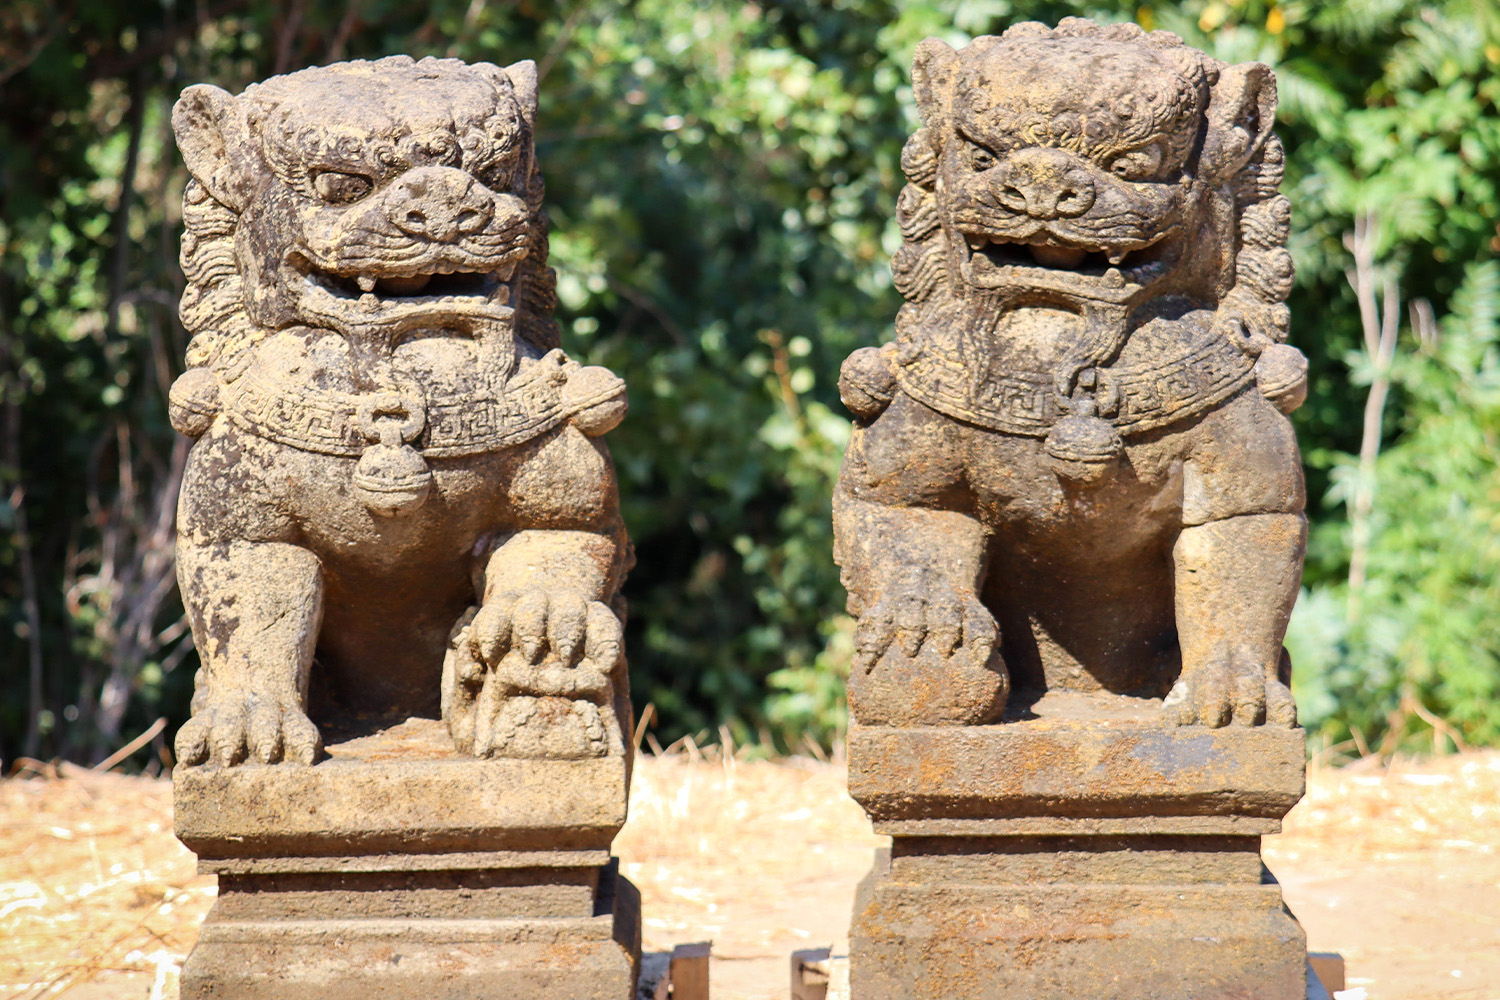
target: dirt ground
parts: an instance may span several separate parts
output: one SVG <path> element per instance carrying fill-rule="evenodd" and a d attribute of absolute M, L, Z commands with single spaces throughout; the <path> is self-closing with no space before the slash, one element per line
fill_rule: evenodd
<path fill-rule="evenodd" d="M 1309 795 L 1289 817 L 1284 834 L 1266 839 L 1265 853 L 1315 951 L 1340 951 L 1347 959 L 1351 1000 L 1427 1000 L 1500 1000 L 1500 753 L 1487 752 L 1379 767 L 1372 762 L 1310 772 Z M 878 843 L 859 807 L 846 797 L 841 764 L 799 759 L 768 762 L 682 753 L 642 759 L 636 773 L 629 823 L 615 844 L 625 871 L 643 890 L 646 948 L 663 951 L 678 943 L 712 940 L 714 1000 L 787 997 L 789 952 L 818 945 L 844 949 L 854 887 Z M 215 894 L 213 878 L 196 876 L 193 857 L 171 837 L 170 788 L 166 782 L 62 767 L 58 773 L 0 781 L 0 996 L 19 998 L 175 998 L 178 969 Z"/>

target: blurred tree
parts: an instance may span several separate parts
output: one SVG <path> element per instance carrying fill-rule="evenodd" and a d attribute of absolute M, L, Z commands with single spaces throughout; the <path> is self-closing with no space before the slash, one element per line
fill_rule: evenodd
<path fill-rule="evenodd" d="M 1279 72 L 1299 275 L 1293 336 L 1313 361 L 1313 399 L 1297 417 L 1311 468 L 1313 538 L 1307 586 L 1292 635 L 1305 718 L 1330 739 L 1390 740 L 1438 730 L 1471 742 L 1500 740 L 1500 641 L 1487 616 L 1496 583 L 1495 312 L 1500 17 L 1489 4 L 1408 0 L 1119 2 L 815 0 L 597 0 L 272 2 L 151 0 L 12 1 L 0 10 L 0 625 L 0 752 L 98 758 L 161 715 L 182 719 L 194 660 L 171 583 L 171 514 L 184 451 L 166 426 L 164 396 L 184 349 L 175 313 L 181 172 L 167 125 L 171 102 L 184 85 L 206 79 L 229 89 L 302 65 L 404 52 L 506 62 L 535 57 L 543 74 L 540 148 L 548 178 L 565 343 L 571 352 L 619 371 L 631 385 L 633 415 L 611 438 L 639 563 L 630 581 L 630 656 L 638 705 L 656 704 L 662 741 L 715 725 L 786 749 L 839 733 L 850 630 L 830 553 L 829 494 L 848 427 L 833 383 L 843 356 L 885 337 L 898 303 L 888 277 L 900 146 L 914 123 L 907 73 L 916 42 L 935 33 L 956 44 L 1019 20 L 1084 15 L 1173 30 L 1224 59 L 1269 61 Z M 1369 296 L 1387 308 L 1388 362 L 1360 313 Z M 1360 219 L 1364 267 L 1344 244 Z"/>

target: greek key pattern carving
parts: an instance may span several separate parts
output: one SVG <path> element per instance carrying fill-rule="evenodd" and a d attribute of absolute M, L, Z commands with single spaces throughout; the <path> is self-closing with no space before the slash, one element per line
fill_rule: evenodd
<path fill-rule="evenodd" d="M 1142 434 L 1199 414 L 1225 400 L 1247 385 L 1253 377 L 1253 361 L 1231 343 L 1212 337 L 1188 353 L 1157 364 L 1100 369 L 1098 396 L 1121 435 Z M 1065 413 L 1051 377 L 1043 373 L 975 371 L 975 366 L 929 345 L 921 354 L 898 369 L 899 384 L 907 394 L 935 410 L 982 427 L 1019 436 L 1043 437 Z"/>
<path fill-rule="evenodd" d="M 413 445 L 428 457 L 447 458 L 487 453 L 520 444 L 560 425 L 571 416 L 609 397 L 608 391 L 599 397 L 564 401 L 561 390 L 564 368 L 543 362 L 528 365 L 502 388 L 478 395 L 437 396 L 426 400 L 426 427 Z M 227 412 L 237 427 L 257 436 L 307 452 L 344 457 L 359 457 L 369 445 L 359 420 L 362 394 L 287 386 L 252 368 L 229 388 Z"/>

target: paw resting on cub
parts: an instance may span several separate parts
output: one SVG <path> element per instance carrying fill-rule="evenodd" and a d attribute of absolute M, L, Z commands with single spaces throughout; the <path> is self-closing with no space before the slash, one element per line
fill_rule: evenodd
<path fill-rule="evenodd" d="M 617 616 L 605 604 L 568 589 L 527 588 L 490 597 L 479 609 L 471 609 L 456 625 L 445 661 L 442 685 L 443 713 L 458 749 L 480 757 L 575 759 L 605 755 L 621 736 L 613 705 L 615 670 L 622 661 L 623 629 Z"/>

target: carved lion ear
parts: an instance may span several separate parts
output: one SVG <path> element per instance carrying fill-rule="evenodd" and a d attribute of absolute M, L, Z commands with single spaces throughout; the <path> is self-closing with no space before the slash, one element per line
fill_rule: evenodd
<path fill-rule="evenodd" d="M 914 56 L 912 76 L 914 94 L 923 121 L 931 124 L 941 119 L 949 102 L 958 55 L 952 47 L 937 38 L 927 38 L 918 45 Z"/>
<path fill-rule="evenodd" d="M 244 110 L 234 97 L 218 87 L 201 84 L 187 87 L 174 107 L 172 120 L 178 146 L 189 171 L 215 199 L 237 211 L 242 211 L 253 197 L 261 175 Z"/>
<path fill-rule="evenodd" d="M 1275 77 L 1270 68 L 1260 63 L 1245 63 L 1224 67 L 1213 89 L 1207 114 L 1208 126 L 1200 162 L 1202 171 L 1219 183 L 1242 169 L 1262 146 L 1272 130 L 1277 102 Z"/>
<path fill-rule="evenodd" d="M 524 60 L 505 67 L 505 72 L 512 84 L 517 102 L 528 125 L 534 128 L 538 109 L 538 81 L 536 63 L 531 60 Z"/>

